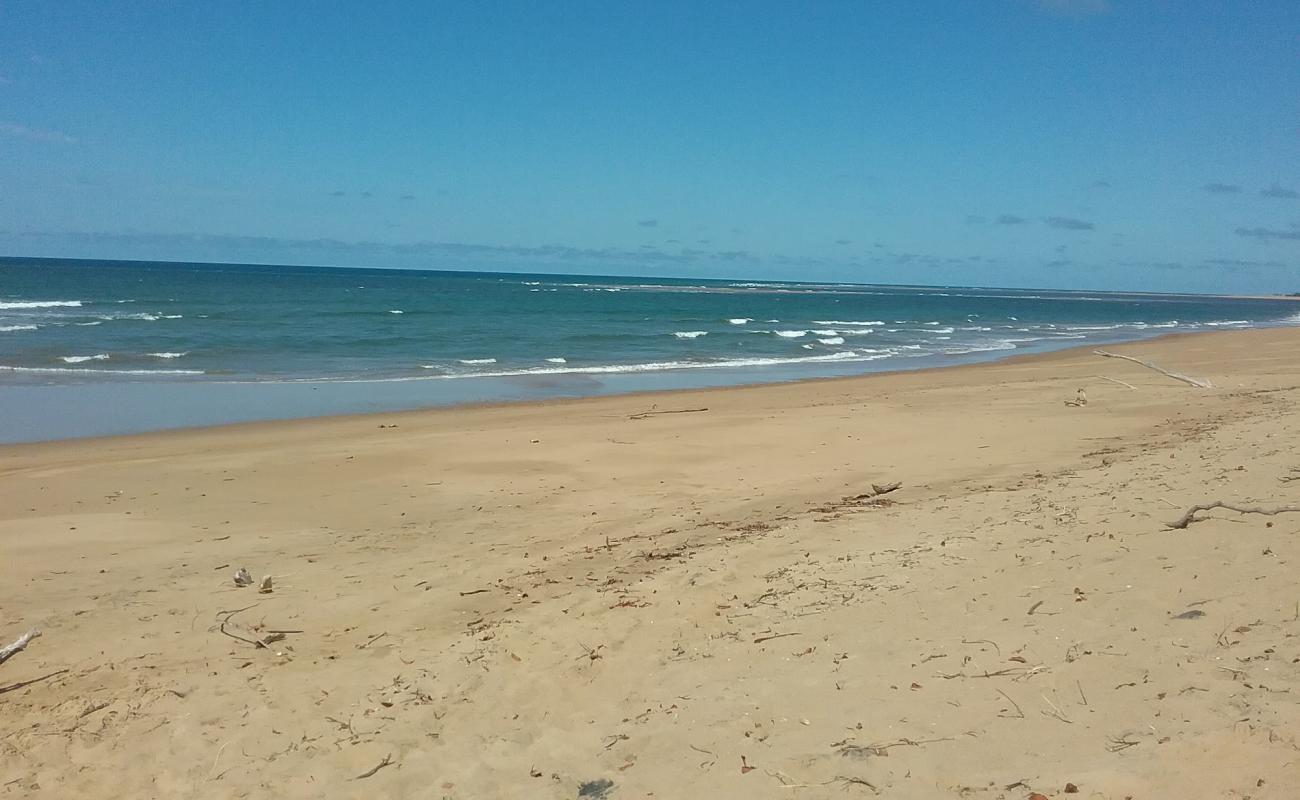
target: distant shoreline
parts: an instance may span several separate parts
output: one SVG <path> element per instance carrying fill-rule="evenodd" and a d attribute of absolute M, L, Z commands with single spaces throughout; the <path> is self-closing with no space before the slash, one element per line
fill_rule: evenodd
<path fill-rule="evenodd" d="M 0 418 L 8 424 L 0 429 L 0 451 L 7 447 L 39 446 L 58 442 L 183 433 L 188 431 L 325 422 L 336 419 L 363 419 L 413 414 L 454 414 L 461 411 L 507 408 L 522 409 L 642 399 L 651 404 L 680 397 L 725 395 L 730 392 L 759 392 L 784 388 L 874 382 L 940 373 L 981 375 L 983 371 L 1077 357 L 1099 347 L 1166 347 L 1169 342 L 1198 339 L 1214 342 L 1244 335 L 1292 331 L 1300 337 L 1300 328 L 1275 327 L 1216 331 L 1176 332 L 1109 343 L 1097 342 L 1039 352 L 985 354 L 980 360 L 828 375 L 824 374 L 764 380 L 754 379 L 753 370 L 733 369 L 735 379 L 717 383 L 672 385 L 665 373 L 603 376 L 604 389 L 557 393 L 545 386 L 542 394 L 535 394 L 528 382 L 497 378 L 484 380 L 515 383 L 517 390 L 512 396 L 479 398 L 467 395 L 458 400 L 420 401 L 418 394 L 393 393 L 387 406 L 371 397 L 370 407 L 350 402 L 331 406 L 329 394 L 318 390 L 331 387 L 353 389 L 358 397 L 368 396 L 366 381 L 331 384 L 279 383 L 132 382 L 41 386 L 0 386 Z M 56 425 L 74 418 L 92 426 L 66 434 L 48 433 L 56 429 L 41 426 L 51 419 Z M 119 413 L 118 427 L 103 427 Z M 235 408 L 248 412 L 242 416 L 229 416 Z M 396 381 L 388 386 L 411 385 Z"/>

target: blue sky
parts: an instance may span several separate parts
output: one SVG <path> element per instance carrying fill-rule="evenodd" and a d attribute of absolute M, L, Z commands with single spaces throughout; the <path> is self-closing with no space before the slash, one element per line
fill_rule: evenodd
<path fill-rule="evenodd" d="M 0 2 L 0 254 L 980 285 L 1249 292 L 1300 290 L 1300 3 L 1131 0 L 1004 0 L 889 3 L 688 2 L 440 3 L 256 3 Z"/>

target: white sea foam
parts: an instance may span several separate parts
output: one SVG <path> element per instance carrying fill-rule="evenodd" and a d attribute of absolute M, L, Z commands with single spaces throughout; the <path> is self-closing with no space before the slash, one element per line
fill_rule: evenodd
<path fill-rule="evenodd" d="M 549 363 L 559 364 L 563 364 L 567 363 L 567 359 L 560 357 L 556 357 L 554 358 L 546 358 L 545 361 Z"/>
<path fill-rule="evenodd" d="M 1248 321 L 1244 320 L 1230 320 L 1228 321 L 1214 321 L 1203 323 L 1208 326 L 1232 326 L 1247 325 L 1252 324 Z"/>
<path fill-rule="evenodd" d="M 7 326 L 0 326 L 0 332 L 9 332 L 20 331 L 35 330 L 39 327 L 35 325 L 11 325 Z"/>
<path fill-rule="evenodd" d="M 388 311 L 389 314 L 392 314 L 399 315 L 404 313 L 404 311 L 396 309 L 393 309 Z"/>
<path fill-rule="evenodd" d="M 78 326 L 95 326 L 103 324 L 103 320 L 95 320 L 97 321 L 73 323 Z"/>
<path fill-rule="evenodd" d="M 707 331 L 680 331 L 673 334 L 676 338 L 685 339 L 695 339 L 707 335 Z"/>
<path fill-rule="evenodd" d="M 179 319 L 183 318 L 183 315 L 175 314 L 177 315 L 162 315 L 162 319 Z"/>
<path fill-rule="evenodd" d="M 111 357 L 107 354 L 100 354 L 86 356 L 64 356 L 59 358 L 66 363 L 80 363 L 90 361 L 102 361 L 107 360 Z"/>
<path fill-rule="evenodd" d="M 101 315 L 97 318 L 104 321 L 125 320 L 156 321 L 163 317 L 155 314 L 143 313 L 137 313 L 114 315 Z"/>
<path fill-rule="evenodd" d="M 814 324 L 825 325 L 850 326 L 876 326 L 886 324 L 882 321 L 855 321 L 833 320 L 814 320 Z"/>
<path fill-rule="evenodd" d="M 839 332 L 835 330 L 831 329 L 815 329 L 811 331 L 814 335 L 823 336 L 838 336 Z"/>
<path fill-rule="evenodd" d="M 943 327 L 941 328 L 935 328 L 929 332 L 938 333 L 953 333 L 955 328 L 949 327 Z"/>
<path fill-rule="evenodd" d="M 824 345 L 839 345 L 844 343 L 844 337 L 835 336 L 834 337 L 822 338 L 818 339 L 819 342 Z"/>
<path fill-rule="evenodd" d="M 0 365 L 0 371 L 23 373 L 89 374 L 102 375 L 197 375 L 206 374 L 201 370 L 179 370 L 113 369 L 23 367 Z"/>
<path fill-rule="evenodd" d="M 184 352 L 156 352 L 146 354 L 152 357 L 166 359 L 170 359 L 181 358 L 188 354 L 188 350 Z"/>
<path fill-rule="evenodd" d="M 806 335 L 809 331 L 805 330 L 778 330 L 773 332 L 779 337 L 786 338 L 800 338 Z"/>
<path fill-rule="evenodd" d="M 797 357 L 766 357 L 723 359 L 712 361 L 675 361 L 581 367 L 551 367 L 431 376 L 435 378 L 464 378 L 503 377 L 558 374 L 613 374 L 695 369 L 728 368 L 756 366 L 767 366 L 827 362 L 870 361 L 890 357 L 882 353 L 860 353 L 856 351 L 842 351 L 834 353 Z M 425 368 L 436 368 L 433 364 Z"/>
<path fill-rule="evenodd" d="M 727 321 L 733 325 L 745 325 L 753 320 L 750 318 L 731 318 Z"/>
<path fill-rule="evenodd" d="M 0 301 L 0 310 L 36 309 L 41 308 L 66 307 L 81 307 L 83 302 L 76 300 L 58 300 L 56 301 Z"/>
<path fill-rule="evenodd" d="M 459 359 L 459 363 L 466 365 L 484 365 L 497 363 L 496 358 L 485 358 L 483 359 Z"/>

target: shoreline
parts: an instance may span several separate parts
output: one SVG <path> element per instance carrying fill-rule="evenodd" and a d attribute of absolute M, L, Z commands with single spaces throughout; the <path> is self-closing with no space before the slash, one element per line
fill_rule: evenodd
<path fill-rule="evenodd" d="M 670 386 L 662 388 L 601 389 L 578 394 L 529 397 L 526 390 L 513 399 L 435 402 L 421 405 L 398 402 L 393 408 L 358 411 L 330 411 L 293 416 L 268 416 L 228 421 L 202 422 L 108 433 L 58 435 L 28 440 L 0 441 L 0 449 L 17 446 L 86 441 L 270 424 L 306 423 L 323 420 L 444 412 L 466 409 L 481 409 L 538 405 L 546 407 L 612 398 L 658 398 L 680 395 L 752 390 L 782 386 L 876 379 L 897 375 L 924 374 L 939 370 L 979 369 L 1004 364 L 1061 357 L 1107 347 L 1123 347 L 1174 340 L 1183 337 L 1212 336 L 1250 331 L 1286 329 L 1291 326 L 1277 325 L 1234 330 L 1190 331 L 1157 334 L 1142 338 L 1074 345 L 1036 352 L 997 354 L 993 352 L 971 361 L 877 370 L 839 375 L 819 375 L 694 386 Z M 20 387 L 0 387 L 0 394 L 7 388 L 45 393 L 51 391 L 66 395 L 75 389 L 88 386 L 115 391 L 132 391 L 126 387 L 142 388 L 168 387 L 195 396 L 195 387 L 230 386 L 254 392 L 272 387 L 301 392 L 324 386 L 364 387 L 389 381 L 228 383 L 196 382 L 167 383 L 133 382 Z M 667 371 L 620 376 L 642 381 L 674 378 Z M 561 380 L 574 377 L 566 373 L 547 377 Z M 490 378 L 481 380 L 500 381 L 509 379 Z M 33 404 L 28 416 L 36 412 Z"/>
<path fill-rule="evenodd" d="M 16 796 L 248 796 L 304 799 L 338 792 L 383 761 L 364 788 L 377 796 L 542 797 L 569 800 L 593 784 L 618 797 L 834 796 L 853 778 L 895 798 L 1060 796 L 1070 782 L 1086 797 L 1300 795 L 1300 626 L 1293 566 L 1300 561 L 1300 517 L 1211 512 L 1183 531 L 1166 526 L 1191 504 L 1215 500 L 1271 506 L 1299 500 L 1294 442 L 1300 434 L 1300 328 L 1179 335 L 1109 348 L 1216 384 L 1208 391 L 1078 349 L 966 366 L 761 386 L 591 398 L 248 424 L 0 447 L 0 602 L 5 643 L 32 627 L 44 634 L 0 667 L 0 785 Z M 274 580 L 270 593 L 232 583 L 239 567 Z M 649 405 L 696 407 L 710 411 L 636 418 Z M 1070 407 L 1082 386 L 1090 402 Z"/>

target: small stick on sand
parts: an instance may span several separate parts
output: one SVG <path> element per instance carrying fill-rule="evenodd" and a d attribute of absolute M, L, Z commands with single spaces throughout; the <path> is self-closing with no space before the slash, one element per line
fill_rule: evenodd
<path fill-rule="evenodd" d="M 1104 357 L 1121 359 L 1132 362 L 1198 388 L 1205 389 L 1214 388 L 1210 380 L 1194 378 L 1178 373 L 1172 372 L 1151 363 L 1133 357 L 1117 354 L 1100 349 L 1092 351 L 1097 355 Z"/>
<path fill-rule="evenodd" d="M 1001 690 L 996 691 L 1005 698 L 1016 708 L 1017 716 L 1014 717 L 1008 714 L 999 714 L 998 716 L 1023 719 L 1025 716 L 1022 709 L 1020 707 L 1011 697 Z"/>
<path fill-rule="evenodd" d="M 381 762 L 371 769 L 355 777 L 354 780 L 360 780 L 368 778 L 374 775 L 383 768 L 392 764 L 391 754 L 387 754 Z"/>
<path fill-rule="evenodd" d="M 760 643 L 775 639 L 797 635 L 801 634 L 797 632 L 790 632 L 786 633 L 782 633 L 759 637 L 754 639 L 754 643 Z"/>
<path fill-rule="evenodd" d="M 20 689 L 33 684 L 41 682 L 65 673 L 70 671 L 65 668 L 47 674 L 36 678 L 23 681 L 5 686 L 0 686 L 0 694 L 2 694 Z"/>
<path fill-rule="evenodd" d="M 364 643 L 357 646 L 357 649 L 364 649 L 380 639 L 388 635 L 386 631 L 371 637 Z"/>
<path fill-rule="evenodd" d="M 1123 381 L 1102 375 L 1097 375 L 1096 377 L 1128 388 L 1132 390 L 1137 390 L 1137 387 Z"/>
<path fill-rule="evenodd" d="M 31 640 L 41 636 L 41 632 L 37 629 L 32 629 L 23 634 L 10 644 L 0 648 L 0 664 L 2 664 L 14 655 L 25 649 Z"/>
<path fill-rule="evenodd" d="M 1292 505 L 1269 508 L 1257 506 L 1240 506 L 1219 501 L 1195 505 L 1189 508 L 1182 517 L 1175 521 L 1165 524 L 1169 529 L 1185 529 L 1193 522 L 1200 521 L 1194 518 L 1197 512 L 1221 508 L 1244 514 L 1253 513 L 1271 516 L 1283 513 L 1300 513 L 1300 505 Z"/>

